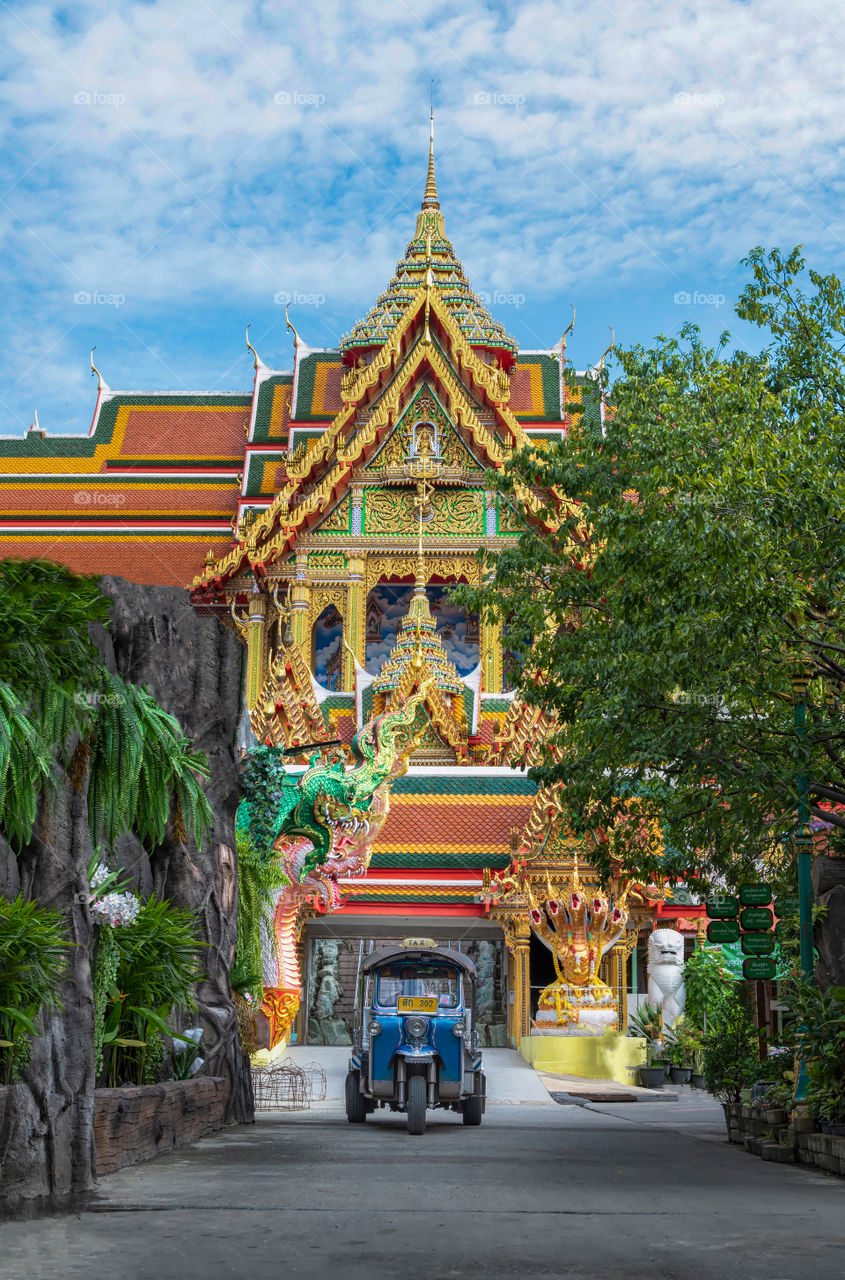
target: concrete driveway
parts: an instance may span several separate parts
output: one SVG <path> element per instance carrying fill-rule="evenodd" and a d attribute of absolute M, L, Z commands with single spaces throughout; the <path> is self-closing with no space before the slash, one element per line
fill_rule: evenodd
<path fill-rule="evenodd" d="M 482 1128 L 466 1128 L 452 1115 L 433 1113 L 425 1136 L 409 1137 L 402 1117 L 382 1114 L 351 1127 L 335 1101 L 306 1113 L 266 1115 L 254 1126 L 229 1130 L 183 1151 L 102 1179 L 98 1200 L 78 1214 L 0 1226 L 0 1278 L 77 1280 L 112 1276 L 130 1280 L 303 1277 L 312 1280 L 445 1280 L 452 1277 L 565 1277 L 569 1280 L 804 1280 L 839 1280 L 845 1273 L 845 1188 L 842 1181 L 797 1168 L 765 1163 L 726 1143 L 720 1109 L 685 1089 L 676 1103 L 561 1105 L 550 1102 L 490 1105 Z"/>

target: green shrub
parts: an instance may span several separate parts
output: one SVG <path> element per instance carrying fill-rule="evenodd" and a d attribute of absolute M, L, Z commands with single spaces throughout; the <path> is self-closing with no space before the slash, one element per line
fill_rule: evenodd
<path fill-rule="evenodd" d="M 204 945 L 198 937 L 197 924 L 191 913 L 171 906 L 168 902 L 151 899 L 142 904 L 133 922 L 117 928 L 101 927 L 96 964 L 95 986 L 98 1026 L 94 1034 L 102 1048 L 101 1071 L 105 1060 L 105 1077 L 110 1085 L 152 1082 L 160 1078 L 166 1054 L 161 1035 L 182 1039 L 167 1023 L 174 1009 L 194 1009 L 193 984 L 202 975 L 197 955 Z"/>
<path fill-rule="evenodd" d="M 703 1070 L 708 1091 L 722 1101 L 734 1103 L 741 1101 L 742 1089 L 747 1085 L 749 1074 L 753 1069 L 758 1042 L 757 1035 L 751 1023 L 741 993 L 735 986 L 731 996 L 720 1008 L 718 1020 L 711 1019 L 710 1027 L 704 1039 Z"/>
<path fill-rule="evenodd" d="M 794 979 L 786 996 L 794 1014 L 793 1033 L 796 1050 L 806 1063 L 808 1084 L 807 1097 L 814 1114 L 824 1120 L 839 1123 L 845 1121 L 845 987 L 833 986 L 825 992 L 802 980 Z"/>
<path fill-rule="evenodd" d="M 0 897 L 0 1082 L 8 1084 L 19 1077 L 29 1058 L 30 1036 L 39 1034 L 35 1019 L 41 1010 L 60 1007 L 59 988 L 66 970 L 68 954 L 73 944 L 68 941 L 61 915 L 19 895 L 14 901 Z"/>

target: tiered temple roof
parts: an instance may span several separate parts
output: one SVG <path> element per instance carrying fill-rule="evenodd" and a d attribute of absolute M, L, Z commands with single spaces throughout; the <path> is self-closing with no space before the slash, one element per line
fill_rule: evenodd
<path fill-rule="evenodd" d="M 413 299 L 414 291 L 430 283 L 444 302 L 470 345 L 495 353 L 509 372 L 515 363 L 518 348 L 516 339 L 492 316 L 472 289 L 446 232 L 436 187 L 434 166 L 432 117 L 428 171 L 425 192 L 414 233 L 386 291 L 381 294 L 372 308 L 342 339 L 340 346 L 346 363 L 353 363 L 362 350 L 384 345 Z"/>

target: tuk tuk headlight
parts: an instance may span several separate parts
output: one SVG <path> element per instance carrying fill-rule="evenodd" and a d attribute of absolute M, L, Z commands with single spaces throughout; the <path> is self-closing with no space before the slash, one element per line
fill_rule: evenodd
<path fill-rule="evenodd" d="M 453 1034 L 457 1037 L 463 1037 L 466 1031 L 466 1024 L 462 1021 L 458 1021 L 453 1025 L 452 1030 Z"/>
<path fill-rule="evenodd" d="M 428 1028 L 428 1019 L 418 1016 L 410 1016 L 405 1019 L 405 1028 L 407 1035 L 413 1038 L 422 1038 L 426 1035 Z"/>
<path fill-rule="evenodd" d="M 369 1025 L 369 1033 L 371 1037 L 378 1036 L 382 1031 L 382 1025 L 377 1019 L 373 1019 Z"/>

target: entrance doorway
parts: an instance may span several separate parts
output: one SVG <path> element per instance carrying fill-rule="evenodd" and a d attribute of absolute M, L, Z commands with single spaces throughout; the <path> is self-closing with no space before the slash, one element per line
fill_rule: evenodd
<path fill-rule="evenodd" d="M 360 965 L 373 951 L 399 947 L 409 936 L 431 938 L 436 946 L 458 951 L 473 961 L 478 973 L 478 1015 L 479 1039 L 482 1047 L 505 1047 L 507 1043 L 507 956 L 501 929 L 484 922 L 467 929 L 465 921 L 451 920 L 440 925 L 424 920 L 377 921 L 377 930 L 369 930 L 361 920 L 346 920 L 335 918 L 309 922 L 304 933 L 304 991 L 300 1024 L 302 1038 L 306 1044 L 342 1045 L 351 1043 Z M 347 925 L 341 932 L 337 925 Z"/>

